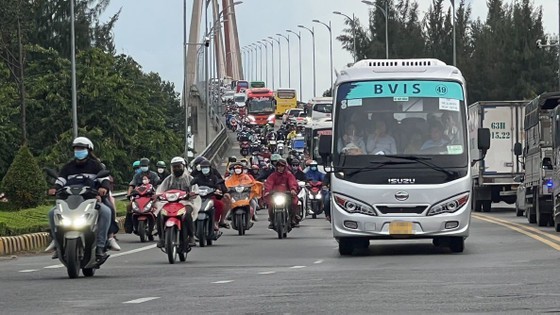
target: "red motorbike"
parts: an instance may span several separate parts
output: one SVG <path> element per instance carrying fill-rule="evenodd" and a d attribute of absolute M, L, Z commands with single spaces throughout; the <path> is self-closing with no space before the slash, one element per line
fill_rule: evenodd
<path fill-rule="evenodd" d="M 163 237 L 165 244 L 161 251 L 166 252 L 170 264 L 175 264 L 177 255 L 182 262 L 186 261 L 187 253 L 191 250 L 186 239 L 186 232 L 183 226 L 183 218 L 187 213 L 187 208 L 181 201 L 186 200 L 190 200 L 197 195 L 179 190 L 169 190 L 158 196 L 159 200 L 164 203 L 164 204 L 161 210 L 161 218 L 163 222 Z"/>
<path fill-rule="evenodd" d="M 147 238 L 150 242 L 154 240 L 154 229 L 156 221 L 156 216 L 154 213 L 153 201 L 152 197 L 155 192 L 154 188 L 151 184 L 147 184 L 136 187 L 131 194 L 132 200 L 131 199 L 133 213 L 132 211 L 133 226 L 135 233 L 140 237 L 140 241 L 145 242 Z"/>
<path fill-rule="evenodd" d="M 311 210 L 312 218 L 314 219 L 323 212 L 322 201 L 322 196 L 321 192 L 322 188 L 322 181 L 311 181 L 306 184 L 306 188 L 308 193 L 308 199 L 307 197 L 308 206 L 307 208 Z"/>

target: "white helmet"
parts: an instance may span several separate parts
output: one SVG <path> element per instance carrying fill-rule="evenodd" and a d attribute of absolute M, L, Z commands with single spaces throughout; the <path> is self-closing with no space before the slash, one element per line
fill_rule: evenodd
<path fill-rule="evenodd" d="M 317 161 L 313 160 L 309 163 L 309 166 L 318 166 L 318 165 Z"/>
<path fill-rule="evenodd" d="M 92 141 L 85 137 L 79 137 L 75 138 L 72 144 L 72 147 L 84 147 L 91 150 L 94 150 L 94 147 Z"/>
<path fill-rule="evenodd" d="M 185 166 L 186 166 L 186 162 L 185 162 L 184 158 L 183 158 L 179 156 L 172 158 L 171 163 L 171 165 L 180 164 L 184 165 Z"/>

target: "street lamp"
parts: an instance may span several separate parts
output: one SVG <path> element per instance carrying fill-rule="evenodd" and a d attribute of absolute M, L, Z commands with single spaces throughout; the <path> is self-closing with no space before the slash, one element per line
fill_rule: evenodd
<path fill-rule="evenodd" d="M 275 76 L 274 69 L 274 41 L 266 39 L 263 39 L 262 41 L 268 44 L 271 44 L 271 48 L 272 64 L 272 89 L 275 90 L 275 81 L 274 74 Z"/>
<path fill-rule="evenodd" d="M 254 80 L 257 80 L 258 78 L 258 45 L 255 43 L 251 43 L 252 51 L 254 51 L 254 58 L 253 62 L 254 68 Z"/>
<path fill-rule="evenodd" d="M 313 57 L 313 85 L 314 83 L 313 92 L 313 97 L 317 96 L 316 95 L 316 65 L 315 46 L 315 35 L 314 28 L 310 29 L 302 25 L 298 25 L 299 28 L 302 28 L 308 30 L 311 34 L 312 35 L 313 51 L 312 55 Z"/>
<path fill-rule="evenodd" d="M 325 23 L 315 19 L 312 22 L 321 24 L 325 26 L 328 30 L 329 31 L 330 49 L 330 74 L 331 82 L 330 86 L 331 90 L 333 86 L 333 72 L 334 74 L 333 67 L 333 52 L 332 33 L 332 28 L 330 20 L 328 25 Z"/>
<path fill-rule="evenodd" d="M 279 77 L 279 82 L 278 87 L 280 88 L 282 85 L 282 75 L 281 77 L 282 69 L 282 63 L 281 52 L 282 52 L 281 48 L 281 44 L 280 40 L 275 38 L 271 36 L 268 37 L 268 38 L 278 43 L 279 53 L 279 71 L 278 69 Z"/>
<path fill-rule="evenodd" d="M 285 30 L 289 33 L 292 33 L 296 35 L 298 37 L 298 41 L 299 45 L 298 44 L 299 50 L 299 91 L 300 99 L 303 100 L 302 93 L 302 60 L 301 41 L 301 32 L 299 33 L 297 33 L 291 30 Z"/>
<path fill-rule="evenodd" d="M 263 77 L 263 55 L 262 46 L 257 42 L 256 44 L 255 42 L 255 46 L 260 52 L 260 75 L 259 77 L 261 81 Z"/>
<path fill-rule="evenodd" d="M 388 31 L 388 1 L 386 0 L 385 3 L 385 9 L 384 9 L 378 5 L 371 1 L 363 0 L 362 1 L 362 3 L 372 6 L 374 6 L 378 8 L 383 14 L 385 18 L 385 26 L 386 54 L 386 59 L 389 59 L 389 50 Z"/>
<path fill-rule="evenodd" d="M 344 16 L 345 17 L 349 20 L 350 20 L 352 24 L 351 23 L 353 38 L 353 46 L 354 64 L 357 60 L 356 39 L 355 17 L 355 16 L 353 13 L 351 17 L 339 11 L 333 11 L 333 14 L 338 15 Z"/>
<path fill-rule="evenodd" d="M 74 4 L 74 0 L 70 0 L 71 12 L 71 69 L 72 91 L 72 106 L 73 128 L 73 132 L 74 138 L 78 138 L 77 108 L 77 98 L 76 75 L 76 70 L 75 37 L 75 21 Z M 19 65 L 22 67 L 24 65 Z"/>
<path fill-rule="evenodd" d="M 456 60 L 456 15 L 455 0 L 450 0 L 453 10 L 453 53 L 453 65 L 455 66 L 457 65 Z"/>
<path fill-rule="evenodd" d="M 261 45 L 265 48 L 265 76 L 263 81 L 268 82 L 268 47 L 266 43 L 267 42 L 261 41 L 256 42 Z"/>
<path fill-rule="evenodd" d="M 288 54 L 288 87 L 292 88 L 291 87 L 291 67 L 290 48 L 290 41 L 289 37 L 279 33 L 277 33 L 278 36 L 283 38 L 286 39 L 288 46 L 287 50 Z"/>

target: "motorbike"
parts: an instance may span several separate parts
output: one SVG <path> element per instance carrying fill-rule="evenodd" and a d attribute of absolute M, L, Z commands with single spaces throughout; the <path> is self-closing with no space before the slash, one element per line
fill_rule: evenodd
<path fill-rule="evenodd" d="M 248 141 L 241 141 L 240 144 L 240 154 L 245 157 L 249 155 L 250 142 Z"/>
<path fill-rule="evenodd" d="M 150 241 L 154 241 L 154 228 L 156 224 L 156 216 L 154 212 L 152 196 L 153 196 L 155 190 L 151 184 L 137 186 L 130 196 L 135 198 L 131 201 L 132 207 L 133 228 L 135 232 L 139 237 L 141 242 L 146 242 L 146 238 Z"/>
<path fill-rule="evenodd" d="M 322 196 L 321 192 L 322 188 L 322 182 L 318 181 L 311 181 L 306 184 L 308 201 L 308 210 L 310 207 L 310 211 L 313 219 L 323 212 L 322 203 Z"/>
<path fill-rule="evenodd" d="M 97 198 L 98 194 L 97 189 L 94 188 L 95 179 L 109 176 L 110 172 L 105 169 L 93 177 L 85 175 L 79 175 L 73 178 L 71 182 L 80 184 L 71 184 L 63 187 L 56 192 L 56 206 L 54 211 L 55 239 L 59 259 L 66 268 L 69 278 L 78 278 L 81 269 L 84 277 L 92 277 L 109 256 L 107 255 L 101 260 L 97 260 L 96 253 L 96 245 L 98 225 L 98 210 L 99 206 Z M 53 169 L 46 169 L 48 175 L 54 178 L 58 178 L 58 174 Z"/>
<path fill-rule="evenodd" d="M 285 154 L 284 153 L 284 148 L 285 144 L 284 140 L 278 140 L 277 143 L 277 153 L 281 155 Z"/>
<path fill-rule="evenodd" d="M 161 218 L 163 222 L 163 231 L 162 231 L 165 244 L 161 251 L 167 254 L 169 263 L 174 264 L 178 256 L 180 261 L 186 262 L 187 254 L 191 249 L 186 240 L 185 229 L 183 229 L 183 216 L 187 214 L 186 206 L 179 201 L 190 200 L 197 195 L 195 195 L 179 190 L 168 190 L 158 196 L 158 200 L 164 203 L 164 204 L 161 210 Z"/>
<path fill-rule="evenodd" d="M 198 189 L 198 194 L 202 200 L 202 205 L 194 224 L 195 228 L 195 234 L 198 239 L 200 247 L 211 246 L 214 240 L 218 240 L 214 232 L 214 213 L 215 211 L 214 202 L 211 197 L 215 194 L 215 189 L 205 186 L 199 186 Z"/>
<path fill-rule="evenodd" d="M 277 141 L 275 140 L 269 140 L 268 145 L 268 147 L 271 153 L 276 153 L 277 147 Z"/>
<path fill-rule="evenodd" d="M 274 222 L 273 220 L 274 229 L 277 233 L 279 239 L 286 238 L 288 233 L 291 231 L 290 217 L 289 213 L 289 209 L 291 202 L 291 195 L 286 193 L 281 193 L 277 192 L 272 194 L 272 204 L 273 214 Z"/>
<path fill-rule="evenodd" d="M 308 193 L 306 187 L 306 183 L 303 181 L 298 181 L 298 185 L 300 189 L 297 196 L 298 198 L 298 202 L 299 216 L 301 217 L 301 221 L 305 219 L 308 213 L 307 209 L 308 201 Z"/>
<path fill-rule="evenodd" d="M 229 193 L 231 197 L 232 207 L 231 214 L 232 212 L 232 228 L 238 231 L 239 236 L 245 235 L 246 230 L 248 230 L 252 227 L 251 220 L 250 209 L 251 195 L 252 187 L 248 186 L 236 186 L 229 189 Z"/>

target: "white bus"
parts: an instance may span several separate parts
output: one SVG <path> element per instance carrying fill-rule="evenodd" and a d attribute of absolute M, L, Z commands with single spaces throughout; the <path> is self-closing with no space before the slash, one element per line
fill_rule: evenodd
<path fill-rule="evenodd" d="M 333 137 L 320 137 L 319 151 L 328 167 L 331 185 L 331 219 L 334 238 L 338 241 L 340 255 L 351 255 L 355 249 L 368 249 L 370 240 L 381 239 L 425 238 L 432 239 L 435 246 L 448 246 L 452 252 L 463 252 L 464 241 L 469 234 L 472 184 L 470 165 L 471 161 L 468 138 L 465 80 L 459 70 L 436 59 L 362 60 L 350 68 L 341 71 L 334 86 Z M 479 140 L 477 145 L 484 155 L 490 144 L 488 129 L 479 128 Z"/>

